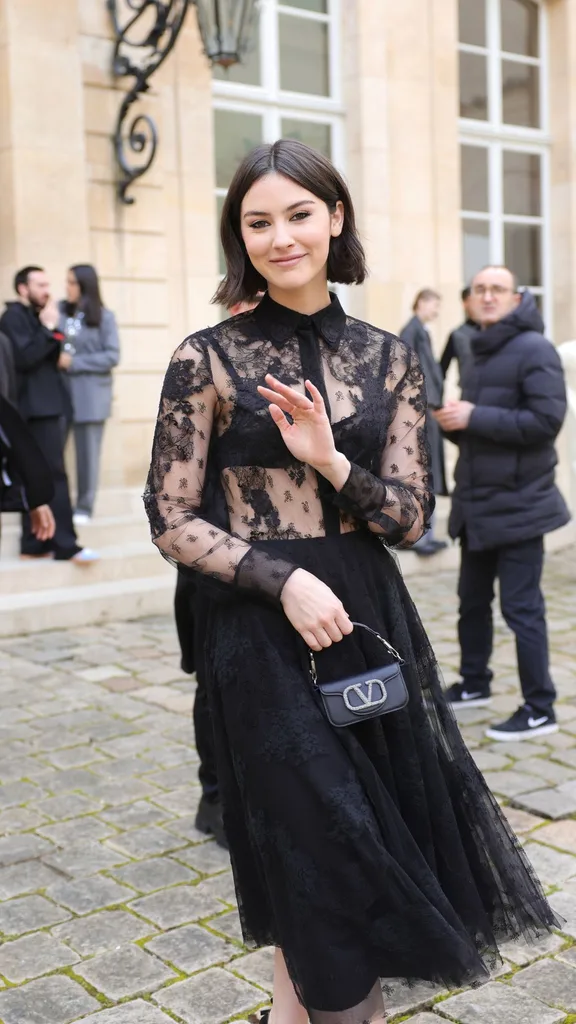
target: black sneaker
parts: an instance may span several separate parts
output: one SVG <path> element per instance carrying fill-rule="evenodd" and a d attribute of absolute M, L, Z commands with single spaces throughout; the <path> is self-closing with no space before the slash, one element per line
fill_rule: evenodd
<path fill-rule="evenodd" d="M 491 727 L 485 732 L 488 738 L 499 741 L 517 741 L 527 739 L 532 737 L 549 735 L 557 732 L 559 728 L 553 710 L 545 714 L 535 711 L 530 705 L 524 704 L 506 721 Z"/>
<path fill-rule="evenodd" d="M 481 689 L 473 687 L 469 690 L 464 682 L 461 682 L 450 685 L 445 692 L 446 700 L 454 707 L 465 707 L 478 708 L 490 705 L 492 698 L 489 689 Z"/>
<path fill-rule="evenodd" d="M 203 795 L 198 808 L 195 822 L 195 826 L 201 833 L 214 835 L 217 845 L 228 850 L 228 843 L 224 831 L 221 806 L 219 802 L 210 802 Z"/>

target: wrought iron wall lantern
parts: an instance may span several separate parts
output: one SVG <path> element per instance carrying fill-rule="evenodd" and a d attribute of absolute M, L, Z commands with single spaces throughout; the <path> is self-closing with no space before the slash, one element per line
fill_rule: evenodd
<path fill-rule="evenodd" d="M 227 68 L 241 61 L 247 50 L 251 39 L 256 0 L 105 0 L 111 15 L 115 37 L 113 72 L 116 77 L 132 76 L 135 81 L 124 97 L 119 110 L 114 137 L 114 149 L 119 170 L 118 197 L 124 204 L 132 204 L 135 198 L 126 194 L 132 183 L 146 173 L 155 158 L 158 145 L 158 131 L 154 121 L 148 113 L 137 114 L 128 126 L 127 121 L 131 107 L 149 90 L 151 78 L 175 46 L 190 7 L 195 7 L 204 50 L 211 62 Z"/>

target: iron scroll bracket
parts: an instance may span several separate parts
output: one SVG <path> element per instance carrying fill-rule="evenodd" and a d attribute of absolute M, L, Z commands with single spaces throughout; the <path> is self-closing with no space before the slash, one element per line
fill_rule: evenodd
<path fill-rule="evenodd" d="M 138 114 L 128 123 L 133 105 L 148 92 L 152 77 L 174 48 L 188 12 L 195 0 L 106 0 L 113 24 L 115 40 L 113 56 L 113 73 L 117 78 L 130 76 L 135 80 L 120 105 L 113 138 L 115 155 L 119 171 L 117 190 L 119 200 L 126 205 L 134 204 L 134 197 L 126 194 L 133 183 L 147 172 L 154 160 L 158 146 L 158 130 L 152 117 L 147 113 Z M 128 13 L 127 19 L 121 24 L 120 8 Z"/>

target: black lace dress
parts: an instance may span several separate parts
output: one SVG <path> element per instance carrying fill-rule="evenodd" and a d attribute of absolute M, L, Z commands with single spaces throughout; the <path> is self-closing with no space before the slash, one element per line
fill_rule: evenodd
<path fill-rule="evenodd" d="M 497 960 L 498 941 L 536 933 L 556 922 L 528 862 L 464 745 L 442 693 L 433 651 L 388 546 L 418 539 L 431 512 L 422 374 L 414 353 L 393 336 L 345 315 L 338 301 L 311 317 L 298 315 L 265 297 L 258 308 L 185 339 L 172 358 L 163 387 L 145 501 L 155 542 L 165 556 L 198 571 L 208 626 L 206 650 L 221 790 L 245 940 L 250 945 L 280 945 L 297 990 L 313 1024 L 362 1024 L 382 1016 L 381 978 L 429 979 L 457 987 L 482 977 Z M 346 729 L 334 730 L 324 716 L 311 684 L 303 642 L 285 617 L 279 600 L 284 583 L 299 565 L 323 579 L 341 599 L 352 618 L 380 630 L 403 655 L 410 699 L 407 709 Z M 337 447 L 352 461 L 351 475 L 340 493 L 289 454 L 257 388 L 267 371 L 301 390 L 307 377 L 324 393 Z M 321 678 L 342 678 L 382 664 L 381 647 L 357 631 L 316 657 Z"/>

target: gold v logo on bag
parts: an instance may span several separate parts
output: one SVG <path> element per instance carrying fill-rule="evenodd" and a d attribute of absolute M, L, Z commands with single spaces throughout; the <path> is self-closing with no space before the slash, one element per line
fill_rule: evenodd
<path fill-rule="evenodd" d="M 344 691 L 342 696 L 347 708 L 351 711 L 357 713 L 371 710 L 380 706 L 386 702 L 388 696 L 386 688 L 382 680 L 374 678 L 349 685 Z"/>

